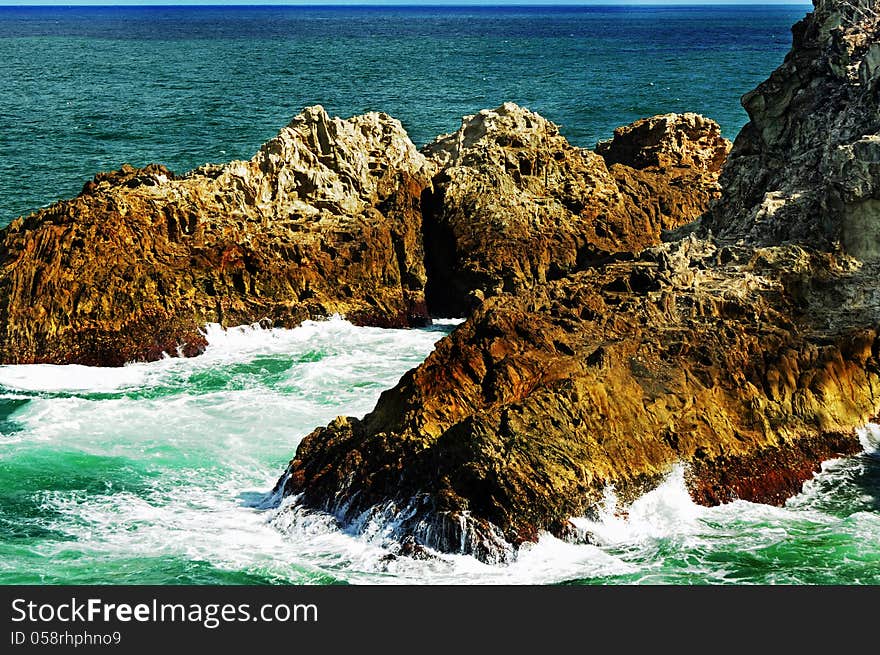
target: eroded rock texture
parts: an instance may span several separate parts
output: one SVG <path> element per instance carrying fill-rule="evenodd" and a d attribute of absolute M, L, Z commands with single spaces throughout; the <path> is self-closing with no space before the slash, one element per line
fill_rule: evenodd
<path fill-rule="evenodd" d="M 692 497 L 706 505 L 740 498 L 777 504 L 800 489 L 822 460 L 861 449 L 854 431 L 880 409 L 880 298 L 875 248 L 878 231 L 875 192 L 880 179 L 871 145 L 878 137 L 876 3 L 827 0 L 794 29 L 794 47 L 785 64 L 743 102 L 752 120 L 737 140 L 729 167 L 722 176 L 723 196 L 711 213 L 685 238 L 601 263 L 584 258 L 565 276 L 488 299 L 463 326 L 441 342 L 425 363 L 404 377 L 363 420 L 343 417 L 305 437 L 280 484 L 304 506 L 333 513 L 342 522 L 355 528 L 371 516 L 395 517 L 399 536 L 446 551 L 470 553 L 490 562 L 509 559 L 523 541 L 533 541 L 543 529 L 570 539 L 581 538 L 568 518 L 591 511 L 609 483 L 625 498 L 643 492 L 683 461 Z M 641 133 L 654 133 L 649 124 L 616 135 L 615 142 L 600 148 L 608 161 L 659 166 L 676 150 L 659 142 L 643 151 L 627 145 Z M 501 183 L 515 185 L 513 166 Z"/>
<path fill-rule="evenodd" d="M 345 120 L 330 117 L 318 106 L 307 108 L 250 160 L 202 167 L 178 178 L 156 164 L 136 171 L 130 167 L 96 176 L 76 199 L 58 203 L 9 225 L 0 236 L 0 363 L 54 362 L 111 365 L 160 357 L 162 352 L 196 354 L 205 343 L 199 329 L 209 322 L 233 325 L 262 321 L 292 327 L 307 318 L 341 313 L 357 324 L 405 327 L 427 321 L 420 199 L 435 170 L 415 148 L 398 121 L 378 112 Z"/>
<path fill-rule="evenodd" d="M 717 235 L 747 243 L 768 244 L 804 242 L 828 249 L 838 247 L 866 262 L 880 259 L 880 113 L 877 106 L 880 87 L 880 43 L 877 38 L 880 7 L 875 0 L 816 1 L 816 11 L 793 28 L 794 46 L 781 67 L 765 82 L 742 99 L 751 120 L 738 136 L 723 178 L 725 197 L 705 223 Z"/>
<path fill-rule="evenodd" d="M 677 227 L 698 218 L 717 194 L 719 169 L 730 148 L 716 123 L 694 114 L 661 116 L 618 129 L 615 139 L 604 145 L 599 154 L 570 145 L 554 124 L 539 115 L 508 102 L 499 108 L 464 117 L 459 131 L 440 137 L 422 151 L 441 169 L 425 202 L 425 243 L 429 276 L 427 295 L 434 315 L 465 316 L 485 298 L 504 292 L 518 293 L 620 252 L 634 252 L 659 243 L 661 230 Z"/>

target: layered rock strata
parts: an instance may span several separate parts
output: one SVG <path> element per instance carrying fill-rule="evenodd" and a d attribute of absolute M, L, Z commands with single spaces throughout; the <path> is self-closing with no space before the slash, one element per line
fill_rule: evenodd
<path fill-rule="evenodd" d="M 739 498 L 781 504 L 828 458 L 861 450 L 855 430 L 880 410 L 880 295 L 874 242 L 880 226 L 874 190 L 880 178 L 871 148 L 880 127 L 876 87 L 878 11 L 874 3 L 825 0 L 794 31 L 794 47 L 781 68 L 743 103 L 752 118 L 737 140 L 722 179 L 722 199 L 687 237 L 607 262 L 584 262 L 577 271 L 518 293 L 501 293 L 486 301 L 465 324 L 439 344 L 427 361 L 402 379 L 363 420 L 343 417 L 305 437 L 279 486 L 305 506 L 330 512 L 348 526 L 363 525 L 370 516 L 394 516 L 399 537 L 446 551 L 469 553 L 487 561 L 509 560 L 523 542 L 534 541 L 543 530 L 571 539 L 590 539 L 573 528 L 569 517 L 590 513 L 610 484 L 626 500 L 653 486 L 681 461 L 692 497 L 708 505 Z M 627 133 L 599 151 L 627 163 L 664 161 L 669 149 L 661 146 L 643 154 L 626 147 Z"/>
<path fill-rule="evenodd" d="M 398 121 L 378 112 L 341 121 L 317 107 L 307 108 L 250 160 L 203 167 L 179 177 L 157 165 L 96 175 L 77 198 L 54 205 L 13 223 L 0 234 L 0 363 L 52 362 L 109 365 L 160 357 L 164 353 L 196 354 L 205 344 L 200 328 L 211 322 L 233 325 L 262 321 L 281 326 L 293 326 L 305 319 L 340 313 L 358 324 L 404 327 L 427 322 L 420 197 L 436 171 L 415 148 Z"/>

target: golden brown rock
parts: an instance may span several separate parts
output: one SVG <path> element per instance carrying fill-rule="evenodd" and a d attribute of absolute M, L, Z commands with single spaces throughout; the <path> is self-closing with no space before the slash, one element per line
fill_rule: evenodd
<path fill-rule="evenodd" d="M 0 239 L 0 363 L 52 362 L 115 365 L 177 353 L 195 354 L 205 343 L 199 329 L 210 322 L 232 325 L 261 321 L 290 327 L 307 318 L 340 313 L 357 323 L 384 326 L 408 326 L 428 320 L 423 291 L 425 282 L 422 248 L 420 198 L 433 173 L 433 167 L 417 152 L 398 121 L 378 112 L 345 120 L 330 118 L 320 106 L 306 109 L 250 160 L 203 167 L 178 178 L 159 165 L 97 175 L 76 199 L 61 202 L 10 224 Z"/>
<path fill-rule="evenodd" d="M 710 505 L 737 497 L 758 502 L 780 502 L 797 491 L 821 461 L 861 449 L 852 427 L 864 423 L 880 406 L 880 337 L 873 327 L 820 335 L 784 281 L 821 271 L 833 280 L 849 275 L 834 259 L 816 260 L 803 251 L 742 253 L 742 261 L 712 244 L 691 238 L 647 251 L 638 259 L 585 270 L 519 296 L 505 294 L 490 300 L 435 350 L 425 363 L 383 395 L 374 411 L 362 420 L 342 419 L 305 437 L 288 471 L 286 493 L 302 493 L 304 504 L 332 512 L 349 523 L 365 512 L 388 513 L 389 504 L 409 519 L 399 522 L 401 532 L 435 548 L 472 554 L 489 561 L 507 559 L 517 544 L 536 539 L 541 530 L 571 538 L 570 517 L 588 514 L 611 484 L 626 501 L 661 480 L 678 461 L 689 464 L 687 479 L 694 498 Z"/>
<path fill-rule="evenodd" d="M 660 242 L 660 232 L 698 219 L 717 195 L 720 164 L 730 147 L 715 122 L 693 114 L 657 117 L 621 129 L 602 155 L 570 145 L 554 124 L 535 113 L 509 102 L 497 108 L 464 117 L 459 131 L 440 137 L 422 151 L 441 169 L 425 202 L 425 241 L 429 305 L 434 315 L 465 316 L 485 298 L 504 292 L 518 293 L 619 252 L 635 252 Z M 642 160 L 621 162 L 619 154 L 646 151 Z M 663 144 L 663 156 L 657 156 L 657 143 Z"/>
<path fill-rule="evenodd" d="M 630 125 L 617 128 L 612 139 L 598 143 L 596 150 L 606 161 L 608 165 L 621 164 L 638 169 L 654 168 L 664 170 L 679 168 L 691 168 L 711 174 L 718 174 L 727 158 L 731 145 L 722 135 L 718 124 L 698 114 L 687 113 L 661 115 L 640 120 Z"/>
<path fill-rule="evenodd" d="M 306 506 L 330 512 L 349 525 L 363 525 L 365 515 L 394 516 L 398 535 L 441 550 L 472 554 L 488 562 L 510 559 L 523 541 L 534 541 L 543 530 L 571 539 L 583 538 L 568 519 L 591 512 L 610 484 L 626 501 L 653 485 L 682 461 L 692 497 L 708 505 L 737 498 L 781 504 L 827 459 L 861 450 L 855 431 L 880 410 L 880 278 L 877 143 L 879 12 L 872 1 L 816 0 L 816 11 L 795 28 L 795 47 L 783 66 L 744 103 L 752 121 L 741 133 L 722 178 L 722 198 L 707 217 L 684 238 L 606 262 L 589 262 L 559 279 L 491 297 L 419 367 L 405 376 L 363 420 L 341 418 L 305 437 L 279 486 Z M 614 141 L 599 148 L 611 161 L 668 167 L 674 141 L 655 137 L 651 121 L 618 132 Z M 713 162 L 712 147 L 693 150 L 702 162 Z"/>

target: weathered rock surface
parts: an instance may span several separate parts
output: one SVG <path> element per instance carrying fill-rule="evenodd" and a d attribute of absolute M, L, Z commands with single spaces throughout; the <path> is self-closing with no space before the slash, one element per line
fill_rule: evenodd
<path fill-rule="evenodd" d="M 519 296 L 505 294 L 486 301 L 473 317 L 440 344 L 424 364 L 403 378 L 362 421 L 342 418 L 304 438 L 288 471 L 287 493 L 303 493 L 302 502 L 334 513 L 344 522 L 356 522 L 364 512 L 388 512 L 389 503 L 409 518 L 400 529 L 428 545 L 493 560 L 510 556 L 510 546 L 536 539 L 541 529 L 571 537 L 569 517 L 587 514 L 610 484 L 627 500 L 660 481 L 678 461 L 689 463 L 688 480 L 694 499 L 711 505 L 736 498 L 777 503 L 796 492 L 822 460 L 861 449 L 852 427 L 866 423 L 880 405 L 880 336 L 873 325 L 827 338 L 818 334 L 782 277 L 812 276 L 820 268 L 832 279 L 849 274 L 833 259 L 818 261 L 805 252 L 752 251 L 721 265 L 730 253 L 695 238 L 645 251 L 638 259 L 585 270 Z"/>
<path fill-rule="evenodd" d="M 765 82 L 742 99 L 751 119 L 738 136 L 723 178 L 724 198 L 704 222 L 714 233 L 728 239 L 758 244 L 806 243 L 829 249 L 838 247 L 866 262 L 880 259 L 880 121 L 877 96 L 880 86 L 880 44 L 877 37 L 880 8 L 875 0 L 827 1 L 816 2 L 816 12 L 793 28 L 794 46 L 781 67 Z"/>
<path fill-rule="evenodd" d="M 196 355 L 205 344 L 200 328 L 211 321 L 229 325 L 260 321 L 291 327 L 305 319 L 339 313 L 359 324 L 403 327 L 427 321 L 425 265 L 431 270 L 430 309 L 435 314 L 465 315 L 485 297 L 505 290 L 522 291 L 603 256 L 659 243 L 660 230 L 688 222 L 704 211 L 717 190 L 717 169 L 704 152 L 722 156 L 729 148 L 713 122 L 691 115 L 662 117 L 623 146 L 637 149 L 639 139 L 674 144 L 664 159 L 607 167 L 601 156 L 570 146 L 552 123 L 522 108 L 510 104 L 466 118 L 459 133 L 442 137 L 426 149 L 433 162 L 417 152 L 397 120 L 376 113 L 345 120 L 331 119 L 321 107 L 307 108 L 249 161 L 205 166 L 179 177 L 159 165 L 98 174 L 76 199 L 59 203 L 13 223 L 0 234 L 0 363 L 52 362 L 115 365 L 172 354 Z"/>
<path fill-rule="evenodd" d="M 464 117 L 459 131 L 440 137 L 422 150 L 441 169 L 425 202 L 425 240 L 429 306 L 435 315 L 465 316 L 485 298 L 504 292 L 519 293 L 618 252 L 634 252 L 659 243 L 661 231 L 688 223 L 702 215 L 718 192 L 717 173 L 730 148 L 716 123 L 695 114 L 671 115 L 644 120 L 620 130 L 599 154 L 571 146 L 554 124 L 539 115 L 508 102 L 499 108 Z"/>
<path fill-rule="evenodd" d="M 720 173 L 730 151 L 730 143 L 721 136 L 721 130 L 717 123 L 698 114 L 687 113 L 661 115 L 640 120 L 628 126 L 617 128 L 611 140 L 600 142 L 597 146 L 597 153 L 602 155 L 608 165 L 619 164 L 642 170 L 649 168 L 664 170 L 679 168 L 693 168 L 698 173 L 705 171 L 707 175 Z"/>
<path fill-rule="evenodd" d="M 97 175 L 76 199 L 61 202 L 11 224 L 0 234 L 0 363 L 46 362 L 120 365 L 128 361 L 159 358 L 162 352 L 196 354 L 205 342 L 200 330 L 208 321 L 231 325 L 263 321 L 290 327 L 307 318 L 342 313 L 355 323 L 384 326 L 407 326 L 427 321 L 420 199 L 435 170 L 415 148 L 398 121 L 378 112 L 345 120 L 330 117 L 318 106 L 307 108 L 250 160 L 202 167 L 179 178 L 158 165 Z"/>
<path fill-rule="evenodd" d="M 280 484 L 306 506 L 330 512 L 354 527 L 371 514 L 394 517 L 400 535 L 441 550 L 470 553 L 489 562 L 507 559 L 544 529 L 570 539 L 589 538 L 573 529 L 568 518 L 590 512 L 610 483 L 626 500 L 655 484 L 678 462 L 684 462 L 691 496 L 710 505 L 738 498 L 778 504 L 797 491 L 824 459 L 860 450 L 855 430 L 880 410 L 880 294 L 874 244 L 880 229 L 874 196 L 880 177 L 870 146 L 880 127 L 875 77 L 878 12 L 874 2 L 816 1 L 816 11 L 795 28 L 794 50 L 770 80 L 743 100 L 752 120 L 737 140 L 731 163 L 722 176 L 723 197 L 691 236 L 606 262 L 586 262 L 580 270 L 526 290 L 491 297 L 419 367 L 405 376 L 363 420 L 343 417 L 305 437 Z M 673 149 L 659 141 L 642 155 L 625 144 L 652 129 L 646 125 L 621 134 L 602 151 L 629 163 L 663 161 Z"/>

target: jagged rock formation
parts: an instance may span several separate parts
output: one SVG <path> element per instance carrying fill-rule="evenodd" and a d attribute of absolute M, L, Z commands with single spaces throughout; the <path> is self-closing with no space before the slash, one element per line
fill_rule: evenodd
<path fill-rule="evenodd" d="M 558 276 L 586 260 L 658 243 L 660 230 L 689 221 L 702 212 L 717 189 L 717 171 L 689 152 L 693 147 L 725 154 L 729 146 L 712 121 L 668 116 L 651 137 L 677 141 L 673 156 L 638 169 L 618 164 L 608 169 L 600 156 L 570 146 L 550 122 L 513 104 L 466 118 L 460 134 L 442 138 L 427 149 L 434 163 L 417 152 L 397 120 L 375 113 L 346 120 L 331 119 L 321 107 L 307 108 L 249 161 L 202 167 L 179 177 L 159 165 L 98 174 L 76 199 L 58 203 L 10 225 L 0 236 L 0 363 L 52 362 L 115 365 L 172 354 L 196 355 L 205 344 L 200 328 L 210 321 L 230 325 L 260 321 L 291 327 L 305 319 L 339 313 L 358 324 L 402 327 L 428 321 L 424 243 L 429 245 L 427 264 L 432 270 L 432 313 L 464 315 L 487 296 L 509 287 L 517 291 Z"/>
<path fill-rule="evenodd" d="M 602 155 L 608 165 L 620 164 L 641 170 L 648 169 L 666 170 L 680 168 L 690 168 L 708 175 L 720 173 L 730 151 L 730 145 L 721 135 L 720 127 L 714 121 L 693 113 L 661 115 L 640 120 L 628 126 L 617 128 L 611 140 L 600 142 L 597 146 L 597 153 Z"/>
<path fill-rule="evenodd" d="M 865 261 L 880 259 L 880 118 L 877 95 L 880 84 L 880 44 L 877 39 L 880 10 L 875 0 L 829 0 L 816 3 L 816 12 L 793 28 L 794 46 L 781 67 L 742 101 L 751 118 L 737 138 L 724 176 L 725 196 L 704 224 L 723 238 L 758 244 L 807 243 L 826 248 L 842 247 L 849 253 Z"/>
<path fill-rule="evenodd" d="M 408 326 L 426 321 L 420 199 L 435 170 L 415 148 L 398 121 L 377 112 L 347 120 L 331 119 L 321 107 L 308 107 L 250 160 L 202 167 L 178 178 L 156 164 L 140 170 L 129 168 L 96 176 L 76 199 L 61 202 L 10 224 L 0 237 L 0 363 L 48 362 L 120 365 L 128 361 L 159 358 L 162 352 L 196 354 L 205 343 L 199 329 L 209 322 L 233 325 L 265 320 L 279 326 L 293 326 L 307 318 L 342 313 L 355 323 L 384 326 Z"/>
<path fill-rule="evenodd" d="M 572 537 L 568 518 L 590 512 L 610 483 L 627 500 L 655 484 L 680 460 L 692 464 L 687 475 L 694 499 L 710 505 L 737 497 L 776 504 L 796 492 L 821 461 L 861 448 L 852 428 L 867 421 L 880 405 L 880 338 L 874 326 L 851 330 L 829 342 L 817 336 L 783 279 L 811 275 L 818 269 L 845 276 L 832 260 L 817 261 L 804 251 L 738 253 L 690 238 L 645 252 L 635 260 L 585 270 L 519 296 L 505 294 L 487 301 L 467 323 L 442 342 L 423 365 L 405 376 L 362 421 L 344 417 L 304 438 L 285 480 L 288 493 L 303 493 L 302 503 L 335 513 L 346 524 L 366 513 L 396 511 L 411 517 L 399 529 L 429 546 L 470 553 L 490 561 L 509 557 L 511 545 L 536 539 L 541 529 Z"/>
<path fill-rule="evenodd" d="M 688 223 L 702 215 L 718 191 L 717 177 L 731 144 L 721 137 L 719 125 L 695 114 L 658 116 L 619 130 L 612 141 L 597 153 L 571 146 L 555 125 L 539 115 L 508 102 L 499 108 L 464 117 L 459 131 L 439 137 L 422 151 L 441 169 L 425 202 L 425 239 L 429 306 L 435 315 L 465 316 L 485 298 L 504 292 L 517 293 L 561 277 L 571 271 L 619 252 L 635 252 L 659 243 L 661 231 Z M 630 153 L 645 153 L 635 160 Z"/>
<path fill-rule="evenodd" d="M 579 540 L 568 517 L 589 512 L 611 483 L 626 500 L 656 483 L 677 462 L 685 462 L 691 496 L 707 505 L 737 498 L 776 503 L 795 493 L 824 459 L 860 450 L 855 430 L 880 410 L 880 297 L 875 247 L 880 220 L 874 195 L 880 179 L 871 145 L 879 137 L 876 83 L 878 24 L 875 2 L 816 1 L 816 11 L 794 29 L 794 48 L 784 64 L 758 91 L 743 98 L 752 120 L 738 139 L 722 179 L 722 199 L 689 236 L 608 263 L 588 262 L 579 271 L 516 294 L 502 293 L 488 300 L 421 365 L 383 395 L 374 411 L 361 420 L 343 417 L 305 437 L 279 486 L 305 506 L 331 512 L 348 525 L 359 525 L 369 514 L 395 515 L 400 536 L 442 550 L 470 553 L 489 562 L 508 559 L 522 541 L 533 541 L 542 530 Z M 662 145 L 643 155 L 626 147 L 628 137 L 653 130 L 647 126 L 622 133 L 601 151 L 624 162 L 663 161 L 670 149 Z"/>

